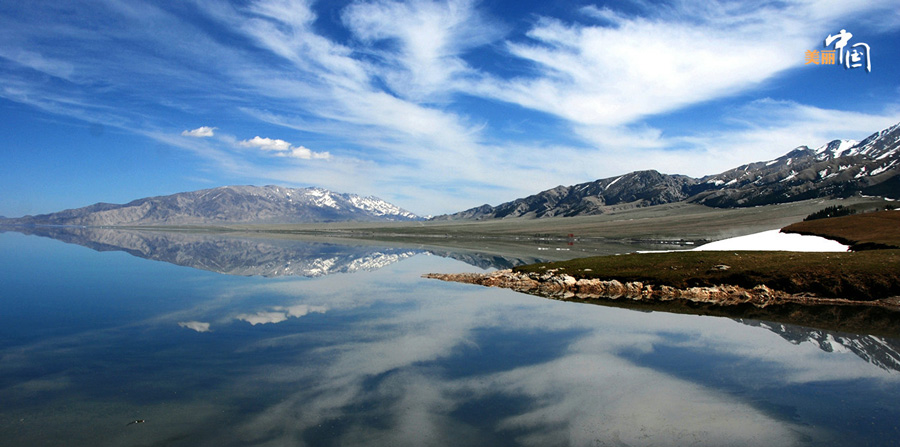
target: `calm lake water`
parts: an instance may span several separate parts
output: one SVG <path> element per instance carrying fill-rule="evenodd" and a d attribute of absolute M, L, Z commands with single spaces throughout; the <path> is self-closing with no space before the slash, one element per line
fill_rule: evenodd
<path fill-rule="evenodd" d="M 900 341 L 863 334 L 842 334 L 765 322 L 639 311 L 544 299 L 510 291 L 422 279 L 427 272 L 475 272 L 514 260 L 445 253 L 405 248 L 205 235 L 111 231 L 100 234 L 55 234 L 59 240 L 10 232 L 0 233 L 0 446 L 129 446 L 532 445 L 536 446 L 739 445 L 896 445 L 900 429 Z"/>

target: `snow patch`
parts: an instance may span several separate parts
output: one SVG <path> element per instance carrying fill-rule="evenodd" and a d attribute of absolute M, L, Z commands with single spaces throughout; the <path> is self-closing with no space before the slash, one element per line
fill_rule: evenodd
<path fill-rule="evenodd" d="M 830 142 L 815 149 L 815 153 L 818 155 L 831 155 L 835 157 L 839 156 L 844 151 L 860 143 L 855 140 L 839 140 L 840 142 L 837 147 L 830 151 L 828 150 L 832 143 Z"/>
<path fill-rule="evenodd" d="M 870 176 L 874 176 L 886 171 L 890 169 L 896 162 L 896 160 L 889 165 L 883 166 L 874 170 L 869 173 Z"/>
<path fill-rule="evenodd" d="M 779 181 L 781 182 L 785 182 L 793 179 L 796 178 L 796 174 L 798 174 L 793 170 L 792 169 L 789 175 L 789 176 Z"/>
<path fill-rule="evenodd" d="M 607 187 L 603 188 L 608 190 L 609 188 L 610 187 L 624 177 L 625 176 L 620 176 L 615 179 L 607 185 L 605 186 Z"/>
<path fill-rule="evenodd" d="M 817 236 L 812 236 L 789 233 L 781 233 L 778 229 L 712 242 L 693 249 L 693 251 L 787 251 L 810 252 L 848 252 L 849 247 L 832 240 Z"/>

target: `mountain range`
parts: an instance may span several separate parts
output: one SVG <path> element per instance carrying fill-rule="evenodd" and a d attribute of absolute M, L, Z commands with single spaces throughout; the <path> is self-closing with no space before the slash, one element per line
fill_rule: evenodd
<path fill-rule="evenodd" d="M 270 185 L 261 187 L 255 186 L 227 186 L 177 194 L 139 199 L 125 204 L 98 203 L 90 206 L 53 213 L 12 219 L 4 219 L 4 223 L 18 225 L 70 225 L 93 226 L 137 225 L 188 225 L 230 223 L 296 223 L 346 221 L 399 221 L 420 220 L 415 214 L 375 197 L 362 197 L 357 195 L 337 193 L 321 188 L 288 188 Z"/>
<path fill-rule="evenodd" d="M 853 195 L 869 195 L 900 199 L 900 122 L 861 141 L 835 140 L 814 149 L 802 145 L 773 160 L 750 163 L 718 174 L 697 178 L 646 170 L 569 186 L 561 186 L 495 206 L 487 204 L 456 213 L 432 218 L 436 220 L 481 220 L 517 217 L 536 218 L 559 216 L 563 217 L 601 214 L 617 207 L 642 207 L 684 201 L 714 207 L 743 207 L 790 202 L 821 197 L 847 197 Z M 346 221 L 405 221 L 423 219 L 408 211 L 378 198 L 338 193 L 320 188 L 289 188 L 270 186 L 229 186 L 140 199 L 124 204 L 99 203 L 85 207 L 46 214 L 16 218 L 0 218 L 0 224 L 15 225 L 141 226 L 146 225 L 197 225 L 235 223 L 300 223 Z"/>
<path fill-rule="evenodd" d="M 836 140 L 814 149 L 801 146 L 774 160 L 751 163 L 721 173 L 700 178 L 665 174 L 652 170 L 641 171 L 569 186 L 560 186 L 529 196 L 494 206 L 487 204 L 449 215 L 437 216 L 434 220 L 480 220 L 519 217 L 537 218 L 559 216 L 563 217 L 601 214 L 613 207 L 623 206 L 634 207 L 685 201 L 715 207 L 744 207 L 796 201 L 820 197 L 846 197 L 857 194 L 900 198 L 900 123 L 876 133 L 861 141 Z"/>

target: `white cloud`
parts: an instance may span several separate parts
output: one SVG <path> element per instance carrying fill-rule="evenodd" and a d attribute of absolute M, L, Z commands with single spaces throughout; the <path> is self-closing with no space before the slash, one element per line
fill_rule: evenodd
<path fill-rule="evenodd" d="M 396 42 L 396 48 L 376 52 L 391 63 L 377 65 L 380 75 L 385 78 L 394 92 L 405 98 L 422 99 L 435 94 L 445 95 L 456 77 L 464 75 L 471 70 L 459 56 L 465 50 L 485 44 L 499 37 L 501 28 L 483 18 L 475 8 L 475 2 L 471 0 L 452 0 L 441 2 L 426 0 L 414 0 L 406 3 L 391 1 L 356 2 L 345 9 L 342 17 L 348 28 L 362 41 L 369 44 L 380 41 Z"/>
<path fill-rule="evenodd" d="M 579 10 L 582 14 L 602 21 L 612 25 L 617 25 L 627 19 L 624 15 L 611 9 L 606 6 L 599 8 L 594 5 L 588 5 L 583 7 Z"/>
<path fill-rule="evenodd" d="M 235 317 L 238 320 L 247 322 L 254 326 L 260 324 L 270 324 L 279 323 L 287 320 L 288 316 L 285 312 L 268 312 L 262 311 L 255 314 L 241 314 Z"/>
<path fill-rule="evenodd" d="M 201 333 L 210 332 L 210 323 L 206 322 L 192 321 L 186 322 L 180 322 L 177 324 L 181 327 L 187 328 Z"/>
<path fill-rule="evenodd" d="M 489 5 L 470 0 L 355 1 L 330 17 L 317 17 L 310 0 L 258 0 L 237 6 L 213 2 L 198 2 L 198 11 L 224 32 L 245 36 L 226 43 L 177 9 L 111 2 L 68 2 L 54 7 L 76 15 L 49 16 L 37 27 L 29 2 L 19 2 L 0 22 L 0 55 L 17 69 L 0 71 L 0 96 L 49 111 L 152 137 L 169 146 L 183 148 L 208 161 L 217 182 L 270 181 L 299 186 L 315 185 L 344 191 L 378 195 L 421 214 L 450 212 L 487 202 L 495 204 L 560 184 L 571 184 L 648 168 L 692 175 L 709 174 L 755 160 L 777 156 L 796 144 L 816 144 L 827 136 L 855 138 L 858 131 L 875 132 L 888 112 L 859 113 L 836 109 L 831 117 L 806 115 L 797 103 L 782 124 L 758 115 L 741 124 L 714 122 L 708 134 L 690 134 L 686 126 L 644 122 L 693 105 L 754 92 L 803 64 L 803 51 L 821 45 L 824 36 L 842 29 L 897 29 L 895 2 L 878 0 L 864 3 L 787 1 L 748 6 L 739 2 L 692 2 L 679 0 L 651 7 L 638 0 L 627 13 L 612 6 L 572 6 L 576 22 L 536 16 L 524 36 L 488 14 Z M 166 117 L 134 104 L 157 106 L 198 117 L 249 111 L 243 118 L 301 130 L 306 146 L 340 148 L 320 152 L 282 140 L 258 137 L 244 142 L 198 128 L 164 135 Z M 284 163 L 274 168 L 258 161 L 259 155 L 303 159 L 330 158 L 330 163 Z M 507 120 L 519 122 L 523 109 L 533 120 L 545 120 L 540 129 L 525 123 L 510 131 Z M 89 17 L 111 24 L 100 32 L 85 26 Z M 321 30 L 343 24 L 337 35 Z M 50 74 L 37 81 L 33 69 Z"/>
<path fill-rule="evenodd" d="M 277 139 L 264 138 L 257 136 L 252 139 L 239 142 L 238 144 L 244 147 L 255 147 L 265 151 L 269 151 L 274 152 L 276 156 L 304 159 L 328 159 L 332 156 L 327 152 L 314 152 L 303 146 L 294 146 L 290 143 L 286 141 Z"/>
<path fill-rule="evenodd" d="M 265 324 L 273 324 L 285 321 L 289 318 L 299 318 L 312 313 L 323 313 L 327 312 L 328 308 L 324 306 L 314 306 L 302 304 L 291 306 L 278 306 L 274 307 L 269 311 L 261 311 L 254 314 L 241 314 L 234 317 L 238 320 L 248 322 L 252 325 Z"/>
<path fill-rule="evenodd" d="M 668 5 L 646 9 L 643 16 L 630 16 L 606 7 L 587 6 L 580 9 L 581 13 L 608 26 L 587 25 L 543 17 L 527 33 L 528 39 L 507 41 L 510 54 L 533 65 L 532 72 L 508 80 L 485 73 L 468 87 L 479 94 L 561 117 L 580 136 L 602 148 L 610 148 L 612 141 L 619 141 L 631 154 L 640 153 L 652 156 L 666 144 L 646 128 L 639 136 L 633 133 L 635 126 L 641 127 L 643 120 L 707 101 L 736 95 L 759 87 L 779 74 L 804 65 L 803 51 L 821 44 L 821 40 L 836 24 L 868 16 L 881 10 L 893 11 L 889 2 L 869 2 L 864 7 L 836 2 L 783 2 L 749 7 L 740 3 L 676 1 Z M 749 162 L 752 151 L 743 155 L 742 163 Z M 678 153 L 664 153 L 666 159 Z M 686 158 L 678 164 L 692 164 Z"/>
<path fill-rule="evenodd" d="M 187 136 L 199 138 L 211 137 L 214 136 L 214 132 L 217 128 L 213 127 L 204 126 L 191 130 L 186 130 L 181 133 L 182 136 Z"/>
<path fill-rule="evenodd" d="M 266 151 L 288 151 L 292 147 L 291 143 L 278 139 L 262 138 L 257 136 L 252 139 L 242 141 L 238 144 L 245 147 L 256 147 Z"/>
<path fill-rule="evenodd" d="M 321 306 L 301 304 L 300 305 L 296 305 L 284 307 L 276 307 L 275 310 L 282 310 L 286 312 L 289 316 L 297 318 L 304 316 L 311 313 L 324 313 L 329 309 L 325 306 Z"/>
<path fill-rule="evenodd" d="M 467 22 L 479 23 L 481 29 L 503 30 L 484 16 L 473 2 L 368 2 L 354 3 L 340 15 L 361 46 L 343 46 L 319 36 L 311 27 L 314 15 L 303 1 L 291 5 L 298 17 L 277 13 L 286 3 L 257 3 L 269 21 L 242 28 L 264 47 L 294 63 L 295 71 L 292 75 L 248 74 L 247 81 L 270 97 L 302 101 L 312 113 L 300 119 L 288 111 L 251 112 L 258 118 L 309 132 L 350 135 L 351 143 L 367 148 L 359 163 L 342 164 L 343 177 L 357 179 L 349 183 L 309 171 L 268 171 L 282 179 L 323 177 L 328 182 L 341 182 L 343 190 L 382 187 L 372 192 L 392 199 L 396 191 L 403 191 L 405 206 L 425 213 L 508 200 L 559 184 L 569 184 L 641 169 L 656 168 L 666 172 L 705 175 L 755 160 L 761 150 L 783 153 L 790 149 L 788 135 L 775 131 L 764 150 L 735 138 L 717 149 L 700 145 L 689 151 L 672 149 L 691 145 L 689 138 L 673 138 L 641 122 L 646 118 L 751 89 L 780 73 L 803 64 L 802 51 L 821 40 L 819 28 L 843 16 L 854 16 L 851 7 L 795 4 L 754 8 L 709 3 L 701 7 L 689 2 L 677 2 L 647 18 L 631 17 L 608 8 L 583 8 L 581 13 L 614 24 L 616 28 L 571 24 L 548 18 L 538 20 L 526 39 L 506 41 L 509 56 L 532 65 L 531 74 L 507 79 L 467 66 L 462 57 L 466 50 L 494 41 L 502 34 L 473 33 Z M 459 93 L 497 99 L 558 116 L 586 146 L 547 145 L 533 142 L 511 144 L 492 137 L 492 123 L 473 122 L 438 103 L 424 103 L 429 99 L 445 99 Z M 820 25 L 808 25 L 809 17 L 816 17 Z M 363 179 L 379 178 L 378 187 Z M 728 150 L 729 145 L 741 145 L 740 149 Z M 436 202 L 434 190 L 443 191 Z"/>
<path fill-rule="evenodd" d="M 799 22 L 763 9 L 745 15 L 746 24 L 738 24 L 726 29 L 719 23 L 738 18 L 722 17 L 710 18 L 708 23 L 640 18 L 628 19 L 617 17 L 618 28 L 573 25 L 549 18 L 542 19 L 528 34 L 530 41 L 508 43 L 510 54 L 536 65 L 536 76 L 507 80 L 487 77 L 473 88 L 485 95 L 559 116 L 573 123 L 584 125 L 619 126 L 710 99 L 733 95 L 754 86 L 780 72 L 803 63 L 801 56 L 809 44 L 808 28 L 799 27 Z"/>

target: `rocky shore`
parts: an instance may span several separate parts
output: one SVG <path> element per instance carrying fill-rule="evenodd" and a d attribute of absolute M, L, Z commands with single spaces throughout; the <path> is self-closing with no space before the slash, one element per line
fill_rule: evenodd
<path fill-rule="evenodd" d="M 867 306 L 900 310 L 900 297 L 866 301 L 817 297 L 810 294 L 788 293 L 772 289 L 761 284 L 750 289 L 726 284 L 704 287 L 677 288 L 665 285 L 658 285 L 639 282 L 624 282 L 591 278 L 576 278 L 553 268 L 541 273 L 503 270 L 483 274 L 473 273 L 449 274 L 430 273 L 422 276 L 427 278 L 493 287 L 507 288 L 520 292 L 552 298 L 568 300 L 626 300 L 645 303 L 677 302 L 728 307 L 750 305 L 759 308 L 787 305 L 832 306 Z"/>

